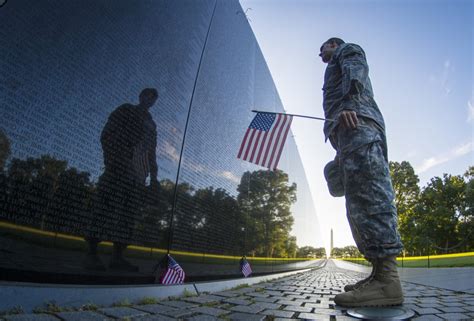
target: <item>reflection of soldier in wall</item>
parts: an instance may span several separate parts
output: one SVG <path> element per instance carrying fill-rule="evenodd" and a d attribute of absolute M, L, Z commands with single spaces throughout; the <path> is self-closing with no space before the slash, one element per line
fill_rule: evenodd
<path fill-rule="evenodd" d="M 6 202 L 7 188 L 7 184 L 6 173 L 4 172 L 4 168 L 7 160 L 10 155 L 11 151 L 9 139 L 2 129 L 0 129 L 0 211 L 4 207 Z"/>
<path fill-rule="evenodd" d="M 135 271 L 139 269 L 123 258 L 123 253 L 126 248 L 133 240 L 134 227 L 143 209 L 146 196 L 146 179 L 150 175 L 150 188 L 154 191 L 158 191 L 156 152 L 156 142 L 157 138 L 156 125 L 149 111 L 159 97 L 156 89 L 148 88 L 139 93 L 139 105 L 123 104 L 111 113 L 101 135 L 101 143 L 103 151 L 105 169 L 98 182 L 96 195 L 92 211 L 93 217 L 87 240 L 89 244 L 89 251 L 86 258 L 85 265 L 87 269 L 105 270 L 97 254 L 97 246 L 100 241 L 113 241 L 113 254 L 109 267 L 116 270 L 129 271 Z"/>
<path fill-rule="evenodd" d="M 10 155 L 11 150 L 10 147 L 10 143 L 7 136 L 3 131 L 4 130 L 0 129 L 0 171 L 2 171 L 6 163 L 6 161 Z"/>

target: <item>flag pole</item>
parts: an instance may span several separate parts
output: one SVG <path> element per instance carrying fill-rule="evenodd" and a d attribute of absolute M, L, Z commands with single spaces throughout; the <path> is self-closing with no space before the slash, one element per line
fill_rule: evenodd
<path fill-rule="evenodd" d="M 308 116 L 295 114 L 282 113 L 278 112 L 272 112 L 264 111 L 252 110 L 252 112 L 260 113 L 275 114 L 279 114 L 292 116 L 297 117 L 307 118 L 321 120 L 334 122 L 335 120 L 333 119 L 316 117 L 312 116 Z"/>

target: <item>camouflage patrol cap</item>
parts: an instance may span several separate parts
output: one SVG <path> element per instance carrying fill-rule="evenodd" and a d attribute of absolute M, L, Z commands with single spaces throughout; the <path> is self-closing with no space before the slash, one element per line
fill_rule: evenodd
<path fill-rule="evenodd" d="M 324 175 L 328 185 L 329 193 L 334 197 L 341 197 L 345 195 L 345 191 L 339 166 L 337 161 L 333 160 L 326 164 L 324 168 Z"/>

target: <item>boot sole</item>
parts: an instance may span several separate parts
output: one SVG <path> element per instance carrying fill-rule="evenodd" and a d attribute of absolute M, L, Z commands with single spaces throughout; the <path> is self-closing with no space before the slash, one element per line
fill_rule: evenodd
<path fill-rule="evenodd" d="M 338 305 L 345 307 L 380 307 L 393 306 L 402 305 L 404 300 L 403 298 L 394 298 L 392 299 L 387 299 L 373 300 L 364 302 L 350 303 L 335 303 Z"/>

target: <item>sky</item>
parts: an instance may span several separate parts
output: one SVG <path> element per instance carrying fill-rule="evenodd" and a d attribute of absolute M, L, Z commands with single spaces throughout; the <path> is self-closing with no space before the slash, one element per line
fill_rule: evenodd
<path fill-rule="evenodd" d="M 347 42 L 359 44 L 366 52 L 375 99 L 385 118 L 390 161 L 409 161 L 420 179 L 420 188 L 424 187 L 435 176 L 441 177 L 445 173 L 461 176 L 474 161 L 473 8 L 473 0 L 377 0 L 240 0 L 265 58 L 286 111 L 290 113 L 323 117 L 322 104 L 322 93 L 323 77 L 326 66 L 318 56 L 320 45 L 330 37 L 339 37 Z M 306 244 L 313 246 L 324 246 L 329 250 L 330 230 L 334 229 L 334 246 L 339 247 L 354 244 L 346 218 L 344 198 L 334 198 L 329 195 L 323 173 L 324 165 L 335 157 L 335 152 L 329 144 L 324 142 L 322 121 L 299 118 L 294 118 L 292 129 L 306 173 L 319 221 L 324 244 Z"/>

